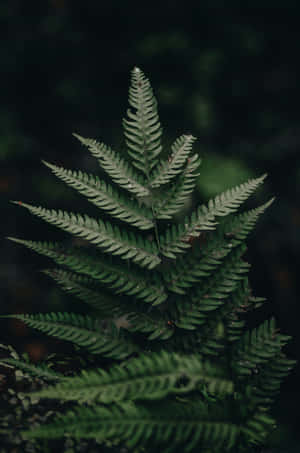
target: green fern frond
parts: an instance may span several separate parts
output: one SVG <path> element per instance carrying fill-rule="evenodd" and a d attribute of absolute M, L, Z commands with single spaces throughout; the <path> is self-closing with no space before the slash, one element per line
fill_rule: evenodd
<path fill-rule="evenodd" d="M 49 368 L 48 364 L 41 364 L 43 363 L 36 364 L 30 363 L 25 361 L 12 358 L 0 358 L 0 364 L 4 366 L 8 365 L 21 370 L 28 374 L 28 375 L 49 381 L 56 381 L 64 379 L 64 375 Z"/>
<path fill-rule="evenodd" d="M 147 339 L 151 341 L 154 340 L 168 340 L 174 333 L 174 326 L 172 322 L 166 318 L 162 317 L 161 313 L 150 312 L 152 313 L 131 313 L 127 316 L 130 323 L 128 330 L 131 332 L 137 332 L 147 334 Z"/>
<path fill-rule="evenodd" d="M 85 303 L 86 303 L 98 310 L 98 316 L 107 317 L 111 317 L 112 315 L 116 315 L 120 313 L 120 304 L 118 300 L 110 294 L 103 291 L 103 288 L 100 289 L 95 287 L 95 281 L 83 275 L 80 275 L 63 270 L 59 268 L 54 269 L 48 269 L 41 272 L 49 276 L 60 285 L 62 289 L 68 293 L 73 294 Z"/>
<path fill-rule="evenodd" d="M 229 239 L 232 247 L 234 247 L 244 241 L 249 234 L 253 229 L 259 217 L 264 213 L 267 208 L 271 206 L 275 199 L 276 198 L 271 198 L 268 202 L 258 207 L 245 212 L 238 215 L 230 219 L 221 226 L 221 233 Z"/>
<path fill-rule="evenodd" d="M 48 425 L 44 423 L 23 434 L 29 438 L 57 438 L 65 436 L 92 438 L 106 447 L 123 446 L 136 453 L 165 452 L 241 453 L 263 443 L 275 423 L 267 414 L 283 380 L 295 363 L 281 351 L 291 337 L 278 333 L 274 318 L 251 330 L 247 330 L 245 314 L 261 305 L 265 299 L 253 297 L 247 274 L 250 266 L 244 259 L 247 238 L 259 217 L 273 201 L 241 214 L 236 212 L 265 179 L 264 175 L 228 190 L 195 209 L 192 213 L 184 217 L 182 209 L 187 209 L 198 175 L 200 159 L 191 149 L 196 138 L 186 134 L 176 139 L 167 158 L 162 157 L 162 132 L 155 98 L 149 81 L 139 68 L 132 71 L 129 95 L 130 109 L 123 122 L 127 152 L 123 157 L 103 143 L 74 134 L 98 161 L 106 179 L 78 170 L 69 170 L 44 161 L 45 165 L 61 180 L 86 197 L 92 204 L 112 217 L 110 221 L 18 202 L 35 215 L 83 240 L 75 241 L 83 247 L 8 238 L 53 260 L 60 267 L 43 271 L 66 290 L 94 308 L 92 317 L 69 313 L 48 313 L 6 315 L 1 318 L 16 318 L 43 333 L 71 342 L 74 346 L 74 354 L 62 363 L 69 368 L 63 377 L 52 370 L 53 363 L 37 365 L 25 362 L 9 347 L 11 357 L 0 362 L 52 383 L 37 392 L 26 392 L 30 397 L 56 399 L 75 410 L 64 415 L 60 414 Z M 72 367 L 75 354 L 80 363 L 80 375 Z M 101 357 L 121 361 L 113 365 Z M 90 352 L 82 357 L 80 350 Z"/>
<path fill-rule="evenodd" d="M 68 249 L 57 243 L 51 243 L 25 240 L 9 237 L 8 239 L 25 246 L 40 254 L 44 255 L 52 259 L 58 264 L 66 266 L 71 270 L 81 273 L 98 281 L 107 287 L 115 291 L 116 294 L 125 294 L 142 300 L 153 305 L 157 305 L 163 303 L 168 297 L 161 282 L 153 277 L 151 281 L 146 275 L 139 273 L 137 269 L 132 273 L 129 268 L 112 263 L 107 259 L 86 254 L 73 248 Z"/>
<path fill-rule="evenodd" d="M 240 205 L 248 199 L 252 194 L 263 182 L 268 175 L 265 174 L 258 178 L 248 180 L 247 182 L 226 191 L 208 202 L 208 209 L 213 212 L 214 216 L 225 216 L 232 213 L 236 212 Z"/>
<path fill-rule="evenodd" d="M 21 320 L 27 325 L 40 331 L 48 335 L 56 337 L 73 343 L 86 349 L 93 354 L 98 354 L 104 357 L 109 357 L 118 360 L 126 358 L 136 352 L 138 348 L 124 338 L 116 335 L 112 332 L 104 331 L 97 319 L 95 320 L 90 317 L 72 313 L 58 313 L 19 314 L 0 316 L 3 318 L 13 318 Z"/>
<path fill-rule="evenodd" d="M 221 263 L 223 258 L 231 252 L 232 250 L 243 242 L 253 229 L 259 217 L 273 202 L 273 197 L 270 201 L 259 207 L 238 215 L 220 225 L 217 230 L 210 235 L 210 240 L 200 247 L 200 246 L 187 256 L 178 258 L 175 265 L 167 271 L 164 275 L 168 289 L 180 294 L 185 294 L 190 287 L 194 286 L 204 278 L 208 278 L 212 273 Z M 180 279 L 176 278 L 180 274 Z"/>
<path fill-rule="evenodd" d="M 212 393 L 233 393 L 233 383 L 222 377 L 218 377 L 220 370 L 208 363 L 204 363 L 196 356 L 182 356 L 165 352 L 153 354 L 144 354 L 139 357 L 127 361 L 126 366 L 118 365 L 110 368 L 107 372 L 101 369 L 90 371 L 84 371 L 78 376 L 66 379 L 57 385 L 48 387 L 33 393 L 37 397 L 66 400 L 76 400 L 80 402 L 95 402 L 108 404 L 125 400 L 150 399 L 158 399 L 163 398 L 172 393 L 179 394 L 186 393 L 194 390 L 199 382 L 206 383 L 208 391 Z"/>
<path fill-rule="evenodd" d="M 129 259 L 143 267 L 151 269 L 157 266 L 161 260 L 158 255 L 157 245 L 153 242 L 145 240 L 140 237 L 136 237 L 133 233 L 127 233 L 122 231 L 116 226 L 112 227 L 111 223 L 100 220 L 96 220 L 86 215 L 83 216 L 79 214 L 70 213 L 60 210 L 56 210 L 33 206 L 29 204 L 21 202 L 21 206 L 27 208 L 31 213 L 56 226 L 63 230 L 73 234 L 86 240 L 100 248 L 106 253 L 119 256 L 123 259 L 129 260 Z M 19 205 L 19 202 L 12 202 Z"/>
<path fill-rule="evenodd" d="M 83 172 L 68 170 L 49 163 L 45 161 L 42 162 L 51 169 L 54 174 L 59 178 L 82 194 L 88 197 L 89 201 L 90 201 L 99 208 L 104 210 L 114 217 L 137 227 L 142 230 L 153 228 L 152 211 L 142 206 L 136 201 L 131 200 L 120 195 L 117 190 L 105 182 L 100 180 L 97 176 L 87 174 Z"/>
<path fill-rule="evenodd" d="M 287 359 L 284 353 L 279 353 L 279 354 L 267 362 L 264 366 L 260 367 L 259 372 L 252 376 L 252 384 L 249 390 L 249 396 L 254 403 L 260 406 L 267 407 L 273 403 L 279 392 L 283 379 L 286 378 L 291 371 L 295 366 L 297 362 L 296 360 Z"/>
<path fill-rule="evenodd" d="M 129 104 L 135 109 L 135 113 L 128 109 L 127 113 L 128 119 L 123 119 L 124 132 L 128 149 L 128 153 L 132 160 L 132 164 L 139 170 L 145 174 L 147 180 L 149 180 L 150 172 L 157 163 L 157 159 L 162 150 L 161 141 L 162 130 L 159 120 L 157 109 L 157 102 L 155 98 L 149 81 L 138 67 L 133 69 L 131 77 L 131 85 L 129 91 Z"/>
<path fill-rule="evenodd" d="M 245 436 L 248 445 L 258 445 L 265 441 L 267 436 L 273 431 L 275 427 L 275 423 L 274 419 L 267 414 L 261 412 L 257 412 L 251 417 L 247 421 L 246 425 L 241 427 L 241 434 Z"/>
<path fill-rule="evenodd" d="M 196 172 L 200 165 L 201 161 L 196 154 L 189 159 L 184 169 L 167 192 L 157 197 L 154 202 L 154 207 L 155 217 L 158 219 L 170 219 L 182 209 L 194 190 L 196 184 L 196 180 L 199 175 L 200 174 Z"/>
<path fill-rule="evenodd" d="M 186 162 L 191 152 L 193 143 L 197 139 L 191 135 L 183 135 L 177 139 L 171 148 L 172 152 L 166 161 L 161 162 L 158 167 L 155 171 L 153 176 L 151 179 L 151 188 L 157 188 L 168 183 L 174 178 L 182 172 L 182 167 Z"/>
<path fill-rule="evenodd" d="M 138 174 L 134 170 L 127 161 L 119 156 L 119 154 L 110 149 L 108 146 L 93 139 L 84 138 L 77 134 L 73 134 L 83 145 L 87 146 L 92 155 L 97 158 L 101 168 L 106 172 L 117 185 L 138 197 L 147 197 L 150 195 L 150 191 L 146 186 L 145 180 Z"/>
<path fill-rule="evenodd" d="M 263 304 L 267 299 L 263 297 L 259 297 L 251 296 L 250 294 L 248 301 L 251 302 L 252 308 L 255 309 L 261 307 Z"/>
<path fill-rule="evenodd" d="M 290 336 L 279 334 L 276 328 L 275 318 L 272 318 L 251 331 L 246 331 L 238 343 L 234 346 L 234 365 L 239 376 L 245 376 L 254 374 L 259 371 L 259 368 L 280 354 L 282 347 L 286 345 L 291 338 Z"/>
<path fill-rule="evenodd" d="M 216 197 L 208 202 L 208 206 L 203 205 L 193 212 L 190 218 L 185 218 L 184 222 L 177 225 L 173 225 L 166 231 L 165 235 L 160 237 L 161 251 L 165 256 L 172 258 L 176 257 L 175 253 L 183 253 L 192 245 L 187 241 L 192 237 L 198 237 L 202 231 L 206 231 L 215 229 L 215 218 L 219 216 L 225 216 L 235 212 L 239 207 L 257 188 L 264 180 L 267 175 L 263 175 L 262 177 L 250 180 L 248 182 L 227 191 Z"/>
<path fill-rule="evenodd" d="M 233 254 L 228 257 L 228 260 L 224 260 L 224 267 L 220 267 L 214 276 L 212 276 L 211 283 L 210 285 L 203 285 L 203 289 L 197 288 L 195 290 L 195 295 L 192 296 L 192 300 L 195 302 L 201 297 L 207 298 L 211 297 L 217 299 L 225 299 L 237 289 L 241 280 L 244 280 L 245 274 L 249 272 L 250 265 L 246 262 L 239 259 L 246 249 L 246 246 L 240 246 L 240 248 Z M 236 257 L 236 263 L 233 262 Z M 214 287 L 213 281 L 216 285 Z"/>
<path fill-rule="evenodd" d="M 205 323 L 207 317 L 211 316 L 211 312 L 219 309 L 236 289 L 239 283 L 244 277 L 244 273 L 248 271 L 250 265 L 240 260 L 241 255 L 245 252 L 245 247 L 241 246 L 236 250 L 223 262 L 223 266 L 217 271 L 213 277 L 200 287 L 196 287 L 193 293 L 191 293 L 189 299 L 183 302 L 179 298 L 177 305 L 178 314 L 175 321 L 176 325 L 181 328 L 191 330 L 195 329 L 199 325 Z"/>
<path fill-rule="evenodd" d="M 95 406 L 91 408 L 82 407 L 58 418 L 50 425 L 43 425 L 35 429 L 24 433 L 27 438 L 59 438 L 67 431 L 75 437 L 91 438 L 95 437 L 100 441 L 111 439 L 119 439 L 129 448 L 142 445 L 159 445 L 165 453 L 173 451 L 180 445 L 183 452 L 190 452 L 198 445 L 214 447 L 214 451 L 230 451 L 241 429 L 232 423 L 227 423 L 220 417 L 211 417 L 204 405 L 200 403 L 187 405 L 173 403 L 157 406 L 149 405 L 145 406 L 128 403 L 107 406 Z"/>
<path fill-rule="evenodd" d="M 230 312 L 232 313 L 227 314 L 225 322 L 226 322 L 226 337 L 228 342 L 234 342 L 240 339 L 243 333 L 245 325 L 245 321 L 240 319 L 235 312 Z M 239 294 L 237 298 L 240 303 L 240 299 Z M 236 293 L 236 291 L 233 296 L 233 300 Z"/>

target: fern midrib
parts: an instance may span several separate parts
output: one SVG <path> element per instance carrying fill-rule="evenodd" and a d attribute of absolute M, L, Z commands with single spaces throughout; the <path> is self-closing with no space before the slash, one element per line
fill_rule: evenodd
<path fill-rule="evenodd" d="M 142 87 L 143 81 L 138 81 L 137 83 L 137 87 L 139 95 L 138 98 L 138 103 L 139 101 L 137 112 L 136 112 L 138 120 L 138 123 L 140 127 L 140 131 L 142 134 L 142 138 L 143 142 L 142 144 L 143 154 L 145 159 L 145 163 L 146 169 L 145 167 L 146 177 L 149 185 L 150 179 L 150 173 L 151 169 L 149 161 L 149 154 L 148 156 L 149 151 L 147 143 L 147 137 L 145 131 L 145 111 L 144 113 L 145 106 L 143 100 L 143 92 Z M 148 189 L 150 193 L 151 193 L 149 189 Z"/>
<path fill-rule="evenodd" d="M 142 102 L 143 98 L 142 82 L 137 84 L 137 85 L 140 96 L 138 96 L 139 102 L 139 107 L 137 110 L 138 123 L 139 123 L 142 134 L 143 140 L 143 153 L 145 157 L 146 171 L 146 176 L 148 184 L 148 188 L 150 195 L 151 203 L 151 207 L 153 219 L 154 228 L 156 243 L 158 251 L 160 255 L 160 243 L 158 227 L 157 218 L 156 220 L 153 195 L 153 191 L 151 189 L 151 175 L 150 177 L 151 170 L 151 166 L 149 162 L 149 152 L 146 135 L 144 131 L 145 131 L 145 114 L 144 109 L 145 107 Z"/>

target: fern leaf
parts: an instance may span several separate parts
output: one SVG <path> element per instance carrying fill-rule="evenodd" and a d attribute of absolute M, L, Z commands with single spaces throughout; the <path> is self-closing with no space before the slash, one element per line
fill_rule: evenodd
<path fill-rule="evenodd" d="M 57 381 L 63 379 L 64 375 L 53 370 L 46 364 L 35 364 L 20 360 L 12 358 L 0 358 L 0 364 L 5 366 L 7 365 L 23 371 L 29 375 L 35 377 L 49 381 Z"/>
<path fill-rule="evenodd" d="M 188 159 L 186 166 L 172 186 L 166 193 L 154 200 L 154 205 L 155 217 L 158 219 L 171 219 L 173 215 L 177 214 L 184 206 L 194 189 L 196 183 L 196 179 L 200 174 L 196 172 L 201 162 L 197 154 Z"/>
<path fill-rule="evenodd" d="M 238 341 L 241 337 L 243 333 L 245 325 L 245 321 L 240 319 L 236 314 L 237 313 L 228 313 L 226 317 L 226 337 L 228 342 L 233 342 Z M 237 298 L 240 303 L 240 297 L 237 297 Z"/>
<path fill-rule="evenodd" d="M 108 212 L 114 217 L 137 227 L 142 230 L 153 228 L 154 224 L 153 223 L 151 210 L 139 205 L 137 201 L 133 201 L 120 195 L 115 189 L 94 175 L 89 175 L 80 171 L 74 171 L 65 169 L 49 163 L 45 161 L 42 162 L 51 169 L 54 174 L 59 178 L 82 194 L 88 197 L 91 202 L 98 207 Z"/>
<path fill-rule="evenodd" d="M 243 213 L 233 217 L 227 221 L 225 221 L 221 227 L 220 233 L 227 237 L 230 242 L 230 246 L 234 247 L 239 244 L 246 239 L 249 234 L 253 229 L 258 219 L 270 205 L 274 202 L 275 198 L 273 198 L 264 204 L 256 208 Z"/>
<path fill-rule="evenodd" d="M 156 313 L 152 311 L 149 313 L 131 313 L 127 316 L 130 323 L 128 330 L 131 332 L 137 332 L 147 334 L 147 339 L 151 341 L 154 340 L 168 340 L 174 333 L 174 327 L 172 323 L 168 319 L 164 319 L 161 315 L 161 313 Z"/>
<path fill-rule="evenodd" d="M 103 143 L 98 142 L 94 139 L 84 138 L 77 134 L 73 134 L 81 143 L 87 146 L 92 155 L 97 158 L 101 168 L 106 172 L 117 185 L 138 197 L 148 197 L 150 193 L 149 189 L 146 187 L 144 179 L 139 176 L 130 165 L 115 152 Z"/>
<path fill-rule="evenodd" d="M 49 335 L 56 337 L 87 349 L 91 354 L 100 354 L 104 357 L 109 357 L 118 360 L 125 358 L 137 351 L 137 347 L 132 344 L 124 338 L 115 336 L 112 332 L 111 335 L 107 330 L 103 331 L 98 321 L 94 320 L 90 317 L 72 313 L 49 313 L 4 315 L 3 318 L 13 318 L 21 320 L 27 325 Z"/>
<path fill-rule="evenodd" d="M 52 259 L 58 264 L 66 266 L 72 270 L 93 278 L 110 289 L 114 290 L 116 294 L 125 294 L 142 300 L 153 305 L 158 305 L 165 301 L 168 297 L 161 282 L 157 280 L 147 278 L 147 276 L 136 271 L 132 272 L 126 268 L 115 264 L 98 256 L 87 255 L 75 249 L 68 249 L 57 243 L 51 243 L 25 240 L 9 237 L 8 239 L 25 246 L 40 254 L 44 255 Z"/>
<path fill-rule="evenodd" d="M 248 182 L 227 191 L 209 201 L 208 206 L 203 205 L 193 212 L 190 218 L 186 218 L 182 224 L 174 225 L 166 231 L 165 235 L 160 237 L 161 251 L 165 256 L 172 258 L 176 258 L 175 253 L 182 253 L 192 245 L 188 242 L 191 237 L 198 237 L 202 231 L 211 230 L 215 229 L 215 218 L 219 216 L 225 216 L 236 211 L 239 207 L 257 188 L 267 176 L 263 175 L 262 177 L 250 180 Z"/>
<path fill-rule="evenodd" d="M 191 135 L 184 135 L 179 137 L 172 146 L 172 152 L 168 159 L 160 163 L 153 176 L 151 179 L 151 188 L 157 188 L 168 183 L 174 178 L 182 172 L 182 167 L 186 162 L 190 154 L 192 149 L 192 145 L 196 138 Z"/>
<path fill-rule="evenodd" d="M 259 373 L 260 369 L 263 365 L 277 357 L 280 353 L 283 346 L 285 346 L 291 337 L 285 335 L 279 334 L 276 328 L 275 320 L 273 317 L 271 320 L 267 320 L 262 324 L 256 328 L 250 331 L 246 331 L 238 343 L 234 346 L 234 361 L 233 365 L 235 368 L 237 373 L 240 377 Z"/>
<path fill-rule="evenodd" d="M 264 366 L 260 367 L 259 371 L 251 377 L 252 384 L 249 390 L 249 398 L 256 403 L 256 405 L 267 407 L 271 405 L 274 401 L 279 392 L 283 379 L 287 377 L 290 372 L 294 367 L 298 361 L 287 359 L 284 353 L 279 353 L 279 354 L 266 363 Z"/>
<path fill-rule="evenodd" d="M 184 329 L 193 330 L 205 323 L 208 316 L 211 316 L 211 312 L 219 309 L 236 289 L 240 280 L 244 278 L 244 273 L 248 271 L 249 265 L 240 261 L 240 257 L 245 251 L 245 247 L 241 246 L 223 263 L 223 265 L 210 280 L 200 287 L 196 287 L 194 292 L 190 294 L 189 299 L 183 302 L 180 298 L 177 304 L 178 313 L 174 322 L 176 326 Z"/>
<path fill-rule="evenodd" d="M 259 217 L 272 203 L 274 199 L 271 200 L 259 207 L 238 215 L 223 224 L 217 229 L 216 233 L 211 234 L 208 242 L 201 247 L 201 250 L 190 253 L 187 257 L 177 259 L 176 264 L 167 272 L 164 275 L 168 289 L 180 294 L 185 294 L 189 288 L 199 283 L 204 277 L 208 278 L 212 273 L 221 263 L 223 258 L 227 256 L 232 250 L 243 242 L 254 227 Z M 180 279 L 177 278 L 180 274 Z"/>
<path fill-rule="evenodd" d="M 198 444 L 213 447 L 215 452 L 231 449 L 241 429 L 232 423 L 226 423 L 221 416 L 212 418 L 203 404 L 200 400 L 198 404 L 185 405 L 172 403 L 156 406 L 145 406 L 128 403 L 107 406 L 82 407 L 57 418 L 52 424 L 40 426 L 32 430 L 22 433 L 28 438 L 57 438 L 62 437 L 66 431 L 77 438 L 86 438 L 97 437 L 98 440 L 119 439 L 129 448 L 150 444 L 159 445 L 165 453 L 176 450 L 179 444 L 183 452 L 191 452 Z"/>
<path fill-rule="evenodd" d="M 110 224 L 99 219 L 98 221 L 86 215 L 82 216 L 79 214 L 69 213 L 60 210 L 56 211 L 52 209 L 47 209 L 30 205 L 21 201 L 21 205 L 29 210 L 33 214 L 54 225 L 66 231 L 84 239 L 97 246 L 107 253 L 119 256 L 123 259 L 129 259 L 143 267 L 151 269 L 159 264 L 161 260 L 158 255 L 158 250 L 156 244 L 138 237 L 137 238 L 131 233 L 121 232 L 117 226 L 113 228 Z M 20 204 L 18 201 L 13 203 Z"/>
<path fill-rule="evenodd" d="M 250 417 L 249 417 L 245 425 L 241 427 L 241 433 L 246 437 L 248 445 L 256 445 L 265 441 L 267 436 L 274 430 L 275 426 L 275 422 L 273 418 L 266 414 L 259 411 Z"/>
<path fill-rule="evenodd" d="M 148 181 L 151 170 L 157 163 L 157 158 L 162 149 L 161 142 L 162 129 L 159 120 L 157 109 L 157 102 L 155 98 L 149 81 L 139 68 L 134 68 L 132 72 L 131 81 L 131 85 L 129 91 L 129 104 L 135 109 L 134 113 L 128 109 L 127 113 L 128 119 L 123 119 L 124 132 L 128 149 L 128 153 L 132 159 L 132 164 L 138 169 L 146 175 Z"/>
<path fill-rule="evenodd" d="M 44 273 L 49 276 L 61 286 L 63 290 L 78 297 L 81 300 L 99 311 L 96 315 L 107 318 L 120 313 L 120 304 L 118 300 L 110 294 L 103 291 L 103 288 L 97 290 L 95 286 L 95 281 L 83 275 L 80 275 L 57 268 L 58 269 L 49 269 L 42 271 Z"/>
<path fill-rule="evenodd" d="M 110 368 L 108 372 L 101 369 L 90 371 L 85 371 L 79 376 L 68 378 L 58 385 L 49 386 L 33 394 L 39 397 L 66 400 L 76 400 L 81 402 L 97 402 L 106 404 L 125 400 L 150 399 L 160 399 L 171 393 L 180 394 L 193 391 L 199 382 L 207 383 L 208 391 L 214 393 L 233 393 L 233 383 L 223 378 L 218 376 L 219 370 L 208 363 L 202 363 L 197 355 L 188 357 L 162 352 L 151 355 L 147 354 L 127 361 L 126 367 L 118 365 Z"/>

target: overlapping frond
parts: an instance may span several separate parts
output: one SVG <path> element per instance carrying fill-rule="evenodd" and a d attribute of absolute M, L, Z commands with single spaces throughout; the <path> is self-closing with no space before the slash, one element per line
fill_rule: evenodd
<path fill-rule="evenodd" d="M 274 419 L 266 413 L 259 411 L 257 411 L 250 417 L 246 421 L 245 425 L 241 427 L 241 433 L 245 438 L 245 445 L 250 445 L 254 446 L 263 443 L 266 439 L 266 438 L 274 429 L 276 427 Z"/>
<path fill-rule="evenodd" d="M 244 241 L 253 228 L 260 215 L 271 205 L 274 199 L 259 207 L 238 215 L 226 221 L 216 229 L 218 230 L 212 233 L 209 238 L 210 240 L 194 251 L 187 256 L 179 257 L 173 267 L 163 275 L 169 289 L 180 294 L 185 294 L 189 288 L 195 285 L 204 278 L 208 278 L 212 273 L 221 263 L 223 258 Z M 176 278 L 180 274 L 180 279 Z"/>
<path fill-rule="evenodd" d="M 173 184 L 165 194 L 165 192 L 154 200 L 154 211 L 157 219 L 170 219 L 182 209 L 194 190 L 197 177 L 200 175 L 197 172 L 201 162 L 196 153 L 188 161 L 185 167 L 178 176 Z"/>
<path fill-rule="evenodd" d="M 138 67 L 133 69 L 131 77 L 131 85 L 129 91 L 129 103 L 135 111 L 127 110 L 128 119 L 123 120 L 124 133 L 129 154 L 132 160 L 132 164 L 139 170 L 144 173 L 148 180 L 152 169 L 157 163 L 158 157 L 162 149 L 161 142 L 162 129 L 159 120 L 157 109 L 157 102 L 155 98 L 149 81 Z"/>
<path fill-rule="evenodd" d="M 191 135 L 183 135 L 177 139 L 171 148 L 172 151 L 170 155 L 166 160 L 161 162 L 156 169 L 151 180 L 151 188 L 157 188 L 168 183 L 174 178 L 182 172 L 182 168 L 186 162 L 192 150 L 192 146 L 196 138 Z"/>
<path fill-rule="evenodd" d="M 87 146 L 92 155 L 97 158 L 100 166 L 118 186 L 124 189 L 138 197 L 146 197 L 150 195 L 150 191 L 146 186 L 146 182 L 132 167 L 126 160 L 120 157 L 120 155 L 104 144 L 93 139 L 88 138 L 84 138 L 77 134 L 73 134 L 81 143 Z"/>
<path fill-rule="evenodd" d="M 177 304 L 178 312 L 175 321 L 176 326 L 182 329 L 193 330 L 206 322 L 207 317 L 211 317 L 211 312 L 219 309 L 226 302 L 229 297 L 235 290 L 239 284 L 239 281 L 243 279 L 245 273 L 250 269 L 248 264 L 239 259 L 244 252 L 246 248 L 241 246 L 223 262 L 223 266 L 219 268 L 215 274 L 205 283 L 200 287 L 196 287 L 194 291 L 190 294 L 189 299 L 182 301 L 180 298 Z"/>
<path fill-rule="evenodd" d="M 9 237 L 8 239 L 25 246 L 40 254 L 44 255 L 52 259 L 58 264 L 66 266 L 71 270 L 93 278 L 113 291 L 117 294 L 125 294 L 155 305 L 160 304 L 166 300 L 168 296 L 160 280 L 155 275 L 150 280 L 149 276 L 139 273 L 137 269 L 133 272 L 129 269 L 111 262 L 109 259 L 105 259 L 99 256 L 88 255 L 77 249 L 64 247 L 58 243 L 53 243 L 25 240 Z"/>
<path fill-rule="evenodd" d="M 22 360 L 9 357 L 0 359 L 0 364 L 5 366 L 6 365 L 10 366 L 22 371 L 31 376 L 39 378 L 48 381 L 57 381 L 63 379 L 64 375 L 58 372 L 51 369 L 48 364 L 44 363 L 32 364 L 34 363 L 27 362 Z"/>
<path fill-rule="evenodd" d="M 225 221 L 221 227 L 221 233 L 229 239 L 232 247 L 234 247 L 244 241 L 253 229 L 258 219 L 273 202 L 274 202 L 275 198 L 271 198 L 269 201 L 258 207 L 245 212 L 235 216 L 229 219 L 229 221 Z"/>
<path fill-rule="evenodd" d="M 260 367 L 258 373 L 251 377 L 252 384 L 249 390 L 250 397 L 253 402 L 260 406 L 267 407 L 273 403 L 279 392 L 281 384 L 295 366 L 297 362 L 296 360 L 292 360 L 287 358 L 284 353 L 278 353 L 277 355 L 268 361 L 265 365 Z"/>
<path fill-rule="evenodd" d="M 76 400 L 80 402 L 96 402 L 105 404 L 127 400 L 161 399 L 170 394 L 181 394 L 193 391 L 200 382 L 206 383 L 209 393 L 233 393 L 233 383 L 223 377 L 217 367 L 207 362 L 203 363 L 197 355 L 185 356 L 164 352 L 152 354 L 144 354 L 139 357 L 127 361 L 125 366 L 116 365 L 107 371 L 101 369 L 90 371 L 83 371 L 79 376 L 67 378 L 62 382 L 54 386 L 50 386 L 34 393 L 37 397 L 67 400 Z"/>
<path fill-rule="evenodd" d="M 136 332 L 146 334 L 148 340 L 168 340 L 174 333 L 174 329 L 172 323 L 167 319 L 160 314 L 162 313 L 139 313 L 135 312 L 128 315 L 128 320 L 130 321 L 130 325 L 127 329 L 131 332 Z"/>
<path fill-rule="evenodd" d="M 152 229 L 154 225 L 152 218 L 152 214 L 151 210 L 139 204 L 138 201 L 129 199 L 123 196 L 114 188 L 96 176 L 79 171 L 74 171 L 57 166 L 44 161 L 42 162 L 51 169 L 54 174 L 59 178 L 82 194 L 88 197 L 91 202 L 99 208 L 104 210 L 114 217 L 137 227 L 142 230 Z"/>
<path fill-rule="evenodd" d="M 234 345 L 234 361 L 233 366 L 235 367 L 236 371 L 239 376 L 251 376 L 259 373 L 259 369 L 267 363 L 275 359 L 281 354 L 281 350 L 291 338 L 290 336 L 279 334 L 276 326 L 275 319 L 266 320 L 266 321 L 255 329 L 247 330 L 239 341 Z"/>
<path fill-rule="evenodd" d="M 119 314 L 121 310 L 120 301 L 109 293 L 104 291 L 103 288 L 96 287 L 95 280 L 79 274 L 74 273 L 58 268 L 47 269 L 42 272 L 49 276 L 60 285 L 63 290 L 77 297 L 85 303 L 86 303 L 98 310 L 98 317 L 110 317 L 113 315 Z"/>
<path fill-rule="evenodd" d="M 100 219 L 97 220 L 85 215 L 70 213 L 60 210 L 49 209 L 33 206 L 29 204 L 21 202 L 21 205 L 26 208 L 33 214 L 69 233 L 82 238 L 99 247 L 106 253 L 119 256 L 123 259 L 131 260 L 141 266 L 151 269 L 157 266 L 161 260 L 158 255 L 158 249 L 155 243 L 144 239 L 140 236 L 136 236 L 131 232 L 122 231 L 116 226 L 112 226 L 109 222 L 105 222 Z M 13 202 L 19 204 L 19 202 Z"/>
<path fill-rule="evenodd" d="M 27 325 L 40 331 L 48 335 L 56 337 L 73 343 L 86 349 L 93 354 L 97 354 L 119 360 L 128 357 L 137 351 L 138 347 L 129 341 L 113 332 L 102 329 L 99 321 L 87 316 L 71 313 L 53 313 L 23 314 L 7 315 L 1 317 L 15 318 L 21 320 Z"/>
<path fill-rule="evenodd" d="M 189 218 L 185 218 L 183 223 L 176 225 L 172 225 L 160 239 L 162 254 L 171 258 L 175 258 L 177 253 L 182 253 L 192 245 L 188 242 L 191 237 L 198 237 L 202 231 L 206 231 L 215 229 L 215 218 L 219 216 L 225 216 L 235 212 L 239 207 L 257 188 L 267 176 L 263 175 L 262 177 L 250 180 L 246 183 L 242 184 L 227 191 L 209 201 L 207 206 L 203 205 L 193 212 Z"/>
<path fill-rule="evenodd" d="M 29 438 L 60 438 L 66 431 L 76 437 L 90 438 L 95 436 L 99 440 L 118 439 L 129 448 L 146 444 L 159 445 L 162 451 L 167 453 L 175 450 L 180 445 L 183 452 L 190 452 L 198 445 L 205 447 L 213 447 L 215 452 L 231 450 L 240 431 L 240 427 L 232 423 L 226 422 L 219 413 L 219 417 L 210 414 L 205 405 L 200 400 L 195 404 L 186 404 L 174 403 L 155 405 L 137 405 L 133 402 L 107 406 L 95 406 L 91 408 L 83 407 L 59 417 L 50 425 L 43 425 L 33 430 L 23 433 Z"/>

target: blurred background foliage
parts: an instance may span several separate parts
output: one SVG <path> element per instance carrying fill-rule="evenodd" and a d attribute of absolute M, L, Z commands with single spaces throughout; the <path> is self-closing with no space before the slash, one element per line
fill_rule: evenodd
<path fill-rule="evenodd" d="M 0 282 L 1 286 L 1 312 L 61 310 L 67 309 L 86 310 L 78 301 L 63 295 L 39 270 L 49 265 L 48 261 L 3 239 L 7 235 L 35 239 L 63 239 L 67 236 L 10 204 L 9 199 L 20 199 L 35 204 L 81 212 L 87 209 L 85 201 L 57 180 L 41 163 L 41 158 L 73 169 L 80 168 L 96 172 L 97 166 L 72 136 L 72 132 L 100 139 L 120 150 L 124 149 L 121 122 L 127 107 L 127 94 L 130 70 L 139 65 L 150 78 L 159 102 L 159 111 L 165 134 L 164 139 L 167 147 L 181 133 L 191 133 L 199 138 L 194 148 L 202 158 L 197 197 L 204 201 L 225 189 L 266 172 L 269 177 L 263 189 L 248 203 L 248 207 L 262 203 L 274 195 L 278 198 L 258 225 L 249 242 L 248 258 L 253 265 L 251 279 L 256 295 L 267 297 L 268 302 L 249 322 L 254 325 L 271 315 L 275 315 L 283 332 L 293 335 L 293 339 L 287 351 L 293 359 L 299 357 L 299 283 L 300 219 L 299 192 L 300 99 L 299 30 L 300 9 L 296 1 L 281 2 L 253 1 L 249 7 L 238 1 L 225 2 L 214 0 L 207 2 L 129 2 L 113 1 L 108 2 L 60 0 L 1 0 L 0 6 L 1 61 L 0 146 L 1 242 Z M 278 433 L 269 441 L 284 451 L 295 452 L 300 450 L 297 428 L 300 402 L 299 366 L 282 387 L 282 392 L 274 411 L 280 422 Z M 2 326 L 3 341 L 17 343 L 36 360 L 42 357 L 53 344 L 48 340 L 41 344 L 40 339 L 18 323 Z"/>

